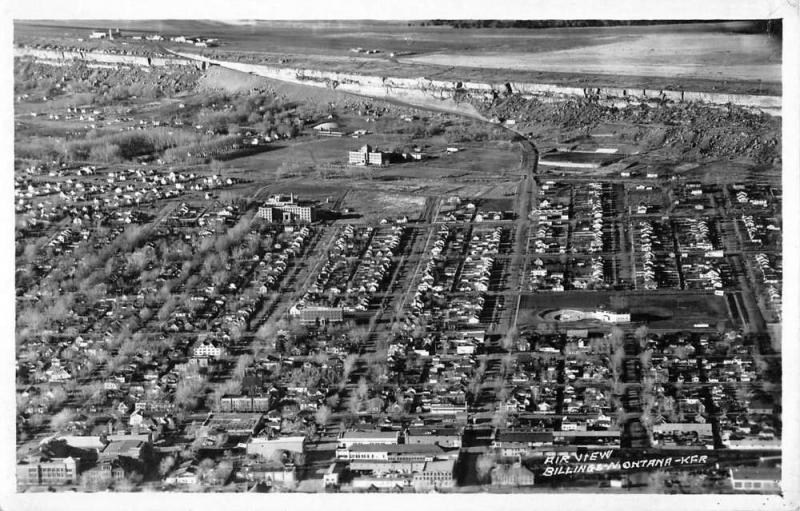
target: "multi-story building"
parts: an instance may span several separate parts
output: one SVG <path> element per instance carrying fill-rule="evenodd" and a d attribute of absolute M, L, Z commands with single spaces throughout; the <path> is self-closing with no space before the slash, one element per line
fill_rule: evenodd
<path fill-rule="evenodd" d="M 290 213 L 292 220 L 295 220 L 303 222 L 312 222 L 312 208 L 309 206 L 304 206 L 296 204 L 287 204 L 280 208 L 283 213 Z"/>
<path fill-rule="evenodd" d="M 340 307 L 316 307 L 312 306 L 299 309 L 298 313 L 301 324 L 314 324 L 339 323 L 343 321 L 343 309 Z"/>
<path fill-rule="evenodd" d="M 516 463 L 510 464 L 503 464 L 494 467 L 491 472 L 491 482 L 492 486 L 509 487 L 530 486 L 534 485 L 534 473 L 517 461 Z"/>
<path fill-rule="evenodd" d="M 59 485 L 77 482 L 77 459 L 70 457 L 65 458 L 41 459 L 33 461 L 25 461 L 18 464 L 16 473 L 18 484 L 22 486 L 33 485 Z"/>
<path fill-rule="evenodd" d="M 122 481 L 126 476 L 126 471 L 121 465 L 119 461 L 104 461 L 99 463 L 93 468 L 83 472 L 81 478 L 87 482 L 96 484 L 104 482 Z"/>
<path fill-rule="evenodd" d="M 280 221 L 281 223 L 304 222 L 312 222 L 314 210 L 310 204 L 296 202 L 292 193 L 289 196 L 273 195 L 258 209 L 257 216 L 271 223 Z"/>
<path fill-rule="evenodd" d="M 349 151 L 348 156 L 348 163 L 351 165 L 383 165 L 384 163 L 388 163 L 388 155 L 382 152 L 372 149 L 369 145 L 365 145 L 356 151 Z"/>
<path fill-rule="evenodd" d="M 218 359 L 225 355 L 226 350 L 224 345 L 216 341 L 205 341 L 198 343 L 193 352 L 194 357 L 209 357 Z"/>
<path fill-rule="evenodd" d="M 259 396 L 225 395 L 220 400 L 220 409 L 224 412 L 265 412 L 269 411 L 270 401 L 269 395 Z"/>
<path fill-rule="evenodd" d="M 422 470 L 413 473 L 412 478 L 412 484 L 416 490 L 421 491 L 438 488 L 452 488 L 455 484 L 454 468 L 456 460 L 455 458 L 448 458 L 446 459 L 440 459 L 426 462 Z"/>

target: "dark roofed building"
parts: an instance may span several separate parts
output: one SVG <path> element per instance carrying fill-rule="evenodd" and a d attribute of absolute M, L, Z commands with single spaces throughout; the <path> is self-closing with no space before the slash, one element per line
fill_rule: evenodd
<path fill-rule="evenodd" d="M 141 460 L 144 456 L 144 452 L 147 445 L 143 440 L 137 439 L 125 439 L 123 440 L 111 440 L 99 453 L 99 460 L 104 461 L 109 461 L 121 458 L 129 458 L 135 460 Z"/>
<path fill-rule="evenodd" d="M 455 428 L 440 428 L 412 427 L 407 430 L 406 439 L 406 444 L 432 444 L 447 448 L 457 448 L 461 447 L 461 433 L 459 429 Z"/>

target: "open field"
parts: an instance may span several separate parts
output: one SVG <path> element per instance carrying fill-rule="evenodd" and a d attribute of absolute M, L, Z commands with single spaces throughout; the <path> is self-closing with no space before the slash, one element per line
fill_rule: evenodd
<path fill-rule="evenodd" d="M 221 39 L 221 46 L 210 51 L 215 54 L 253 58 L 265 63 L 393 76 L 423 76 L 430 78 L 497 82 L 502 80 L 550 83 L 571 86 L 633 87 L 770 94 L 780 94 L 780 44 L 765 34 L 756 32 L 748 22 L 591 28 L 510 29 L 457 29 L 439 26 L 410 26 L 405 22 L 320 22 L 310 26 L 304 23 L 259 21 L 241 24 L 185 21 L 114 22 L 112 26 L 134 33 L 160 33 L 170 35 L 201 33 Z M 17 22 L 14 37 L 22 43 L 56 38 L 76 40 L 92 28 L 108 28 L 109 22 L 79 21 L 69 26 L 65 23 Z M 372 55 L 350 52 L 355 47 L 381 50 Z M 94 42 L 99 48 L 115 43 Z M 688 51 L 673 51 L 685 45 Z"/>
<path fill-rule="evenodd" d="M 516 52 L 512 49 L 501 51 L 490 50 L 458 52 L 442 51 L 398 59 L 404 62 L 466 67 L 482 67 L 501 70 L 568 72 L 584 74 L 659 77 L 677 81 L 684 78 L 718 80 L 723 83 L 730 81 L 779 82 L 781 78 L 780 45 L 764 34 L 708 33 L 687 32 L 676 34 L 652 33 L 626 34 L 619 37 L 610 36 L 599 44 L 597 38 L 590 44 L 564 49 L 550 49 L 534 40 L 524 52 Z"/>

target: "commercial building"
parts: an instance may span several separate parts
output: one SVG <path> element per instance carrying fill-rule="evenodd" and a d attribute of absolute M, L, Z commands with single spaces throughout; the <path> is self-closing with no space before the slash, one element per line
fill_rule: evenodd
<path fill-rule="evenodd" d="M 443 449 L 438 446 L 430 444 L 401 444 L 371 443 L 369 444 L 354 444 L 348 447 L 343 447 L 337 448 L 337 458 L 344 460 L 364 460 L 394 462 L 409 462 L 432 461 L 438 455 L 443 454 Z"/>
<path fill-rule="evenodd" d="M 552 446 L 554 441 L 554 436 L 552 431 L 525 431 L 499 430 L 496 433 L 491 445 L 495 449 L 499 450 L 503 456 L 510 456 L 527 455 L 533 452 L 536 448 L 546 446 Z"/>
<path fill-rule="evenodd" d="M 344 431 L 339 436 L 337 449 L 348 449 L 354 445 L 361 444 L 399 444 L 400 433 L 397 431 Z"/>
<path fill-rule="evenodd" d="M 577 430 L 567 431 L 552 431 L 553 443 L 559 445 L 589 445 L 611 447 L 619 447 L 621 439 L 621 430 L 611 429 L 608 430 L 586 431 Z"/>
<path fill-rule="evenodd" d="M 424 444 L 437 445 L 446 448 L 461 448 L 461 435 L 459 430 L 455 428 L 441 428 L 435 429 L 422 427 L 420 428 L 408 428 L 406 435 L 406 444 Z"/>
<path fill-rule="evenodd" d="M 438 402 L 433 402 L 427 405 L 428 412 L 433 415 L 465 415 L 467 412 L 467 407 L 466 403 Z"/>
<path fill-rule="evenodd" d="M 653 430 L 654 444 L 660 447 L 677 448 L 695 448 L 699 445 L 705 445 L 709 448 L 713 448 L 713 433 L 712 424 L 708 422 L 702 423 L 667 423 L 655 424 L 652 426 Z"/>
<path fill-rule="evenodd" d="M 776 492 L 780 491 L 781 472 L 779 468 L 771 467 L 743 467 L 736 469 L 730 469 L 729 472 L 732 486 L 735 491 Z"/>
<path fill-rule="evenodd" d="M 390 474 L 379 476 L 361 476 L 352 480 L 352 488 L 357 489 L 365 489 L 390 490 L 403 489 L 411 486 L 410 476 L 403 474 Z"/>
<path fill-rule="evenodd" d="M 287 436 L 270 439 L 263 437 L 256 437 L 249 440 L 246 446 L 246 453 L 249 455 L 258 455 L 269 459 L 276 451 L 288 451 L 294 453 L 302 453 L 304 450 L 306 439 L 304 436 Z"/>

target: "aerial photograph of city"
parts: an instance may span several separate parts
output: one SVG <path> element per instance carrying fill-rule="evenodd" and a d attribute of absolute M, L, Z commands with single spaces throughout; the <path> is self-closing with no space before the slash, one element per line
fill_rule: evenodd
<path fill-rule="evenodd" d="M 783 294 L 782 19 L 666 20 L 450 19 L 307 21 L 28 19 L 13 22 L 13 173 L 15 412 L 16 493 L 101 492 L 286 493 L 697 494 L 782 495 L 782 298 Z"/>

